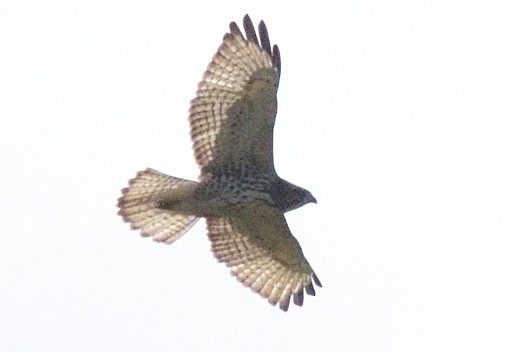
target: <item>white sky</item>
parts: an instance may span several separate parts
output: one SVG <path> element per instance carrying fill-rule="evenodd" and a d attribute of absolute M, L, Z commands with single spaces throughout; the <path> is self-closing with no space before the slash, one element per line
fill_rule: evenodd
<path fill-rule="evenodd" d="M 0 261 L 0 351 L 527 351 L 527 255 L 528 170 L 528 2 L 520 1 L 305 1 L 301 7 L 285 0 L 248 5 L 248 1 L 189 2 L 75 1 L 2 1 L 0 5 L 0 116 L 1 214 Z M 293 307 L 285 314 L 239 284 L 211 255 L 203 221 L 170 247 L 142 238 L 115 215 L 120 191 L 140 168 L 151 167 L 176 176 L 193 179 L 198 175 L 188 135 L 187 108 L 205 68 L 233 19 L 240 23 L 244 13 L 266 21 L 272 42 L 280 45 L 283 62 L 275 140 L 276 167 L 282 177 L 310 190 L 320 202 L 287 214 L 290 226 L 323 284 L 316 297 L 306 297 L 304 308 Z"/>

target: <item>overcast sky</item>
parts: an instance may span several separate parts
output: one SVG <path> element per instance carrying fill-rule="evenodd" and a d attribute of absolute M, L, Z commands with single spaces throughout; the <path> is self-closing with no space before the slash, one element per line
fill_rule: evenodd
<path fill-rule="evenodd" d="M 527 316 L 528 112 L 528 2 L 523 1 L 306 1 L 296 6 L 287 1 L 180 1 L 1 1 L 0 6 L 0 182 L 2 235 L 0 239 L 0 351 L 526 351 Z M 233 19 L 239 23 L 247 12 L 255 22 L 265 19 L 272 43 L 279 44 L 283 61 L 275 139 L 275 164 L 280 176 L 311 191 L 319 201 L 287 214 L 288 223 L 324 286 L 300 308 L 292 305 L 286 314 L 238 283 L 211 254 L 203 220 L 170 247 L 142 238 L 116 215 L 116 200 L 136 171 L 149 167 L 183 178 L 196 179 L 198 174 L 188 134 L 187 109 L 205 69 Z"/>

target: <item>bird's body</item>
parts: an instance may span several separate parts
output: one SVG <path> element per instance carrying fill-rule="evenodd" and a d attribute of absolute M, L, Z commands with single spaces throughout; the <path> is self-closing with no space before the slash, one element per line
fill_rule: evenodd
<path fill-rule="evenodd" d="M 262 21 L 259 26 L 260 44 L 250 18 L 246 15 L 244 19 L 245 38 L 236 24 L 231 22 L 230 29 L 208 68 L 191 105 L 189 117 L 195 157 L 201 169 L 199 182 L 180 179 L 149 169 L 139 172 L 124 191 L 118 202 L 119 214 L 135 229 L 141 230 L 142 235 L 170 244 L 183 235 L 201 217 L 206 218 L 213 252 L 219 261 L 226 263 L 237 278 L 274 304 L 279 303 L 282 310 L 287 310 L 292 296 L 296 305 L 302 305 L 303 292 L 314 295 L 312 280 L 322 286 L 305 258 L 297 241 L 291 234 L 283 214 L 315 200 L 311 193 L 280 178 L 276 173 L 273 162 L 273 130 L 277 105 L 276 96 L 280 73 L 280 55 L 276 45 L 271 49 L 265 25 Z"/>

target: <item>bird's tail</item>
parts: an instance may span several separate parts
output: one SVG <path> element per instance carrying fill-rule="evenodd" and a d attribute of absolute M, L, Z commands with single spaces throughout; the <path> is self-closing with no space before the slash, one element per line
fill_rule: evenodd
<path fill-rule="evenodd" d="M 131 224 L 132 229 L 139 229 L 143 237 L 151 237 L 156 241 L 170 244 L 182 236 L 200 219 L 196 215 L 182 214 L 176 211 L 167 209 L 164 205 L 169 202 L 176 202 L 189 198 L 198 183 L 170 176 L 149 168 L 145 170 L 138 172 L 135 178 L 129 181 L 129 187 L 122 189 L 122 195 L 118 201 L 119 215 L 127 222 Z"/>

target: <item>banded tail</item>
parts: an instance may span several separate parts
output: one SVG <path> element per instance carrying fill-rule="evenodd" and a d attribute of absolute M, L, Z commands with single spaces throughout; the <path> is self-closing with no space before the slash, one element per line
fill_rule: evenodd
<path fill-rule="evenodd" d="M 138 172 L 135 178 L 129 181 L 129 186 L 123 189 L 117 205 L 120 209 L 118 213 L 124 221 L 130 223 L 132 229 L 139 229 L 143 237 L 151 237 L 156 241 L 170 244 L 182 236 L 200 219 L 196 216 L 191 214 L 181 214 L 176 211 L 162 208 L 164 203 L 188 199 L 198 183 L 193 181 L 181 179 L 164 174 L 149 168 Z"/>

